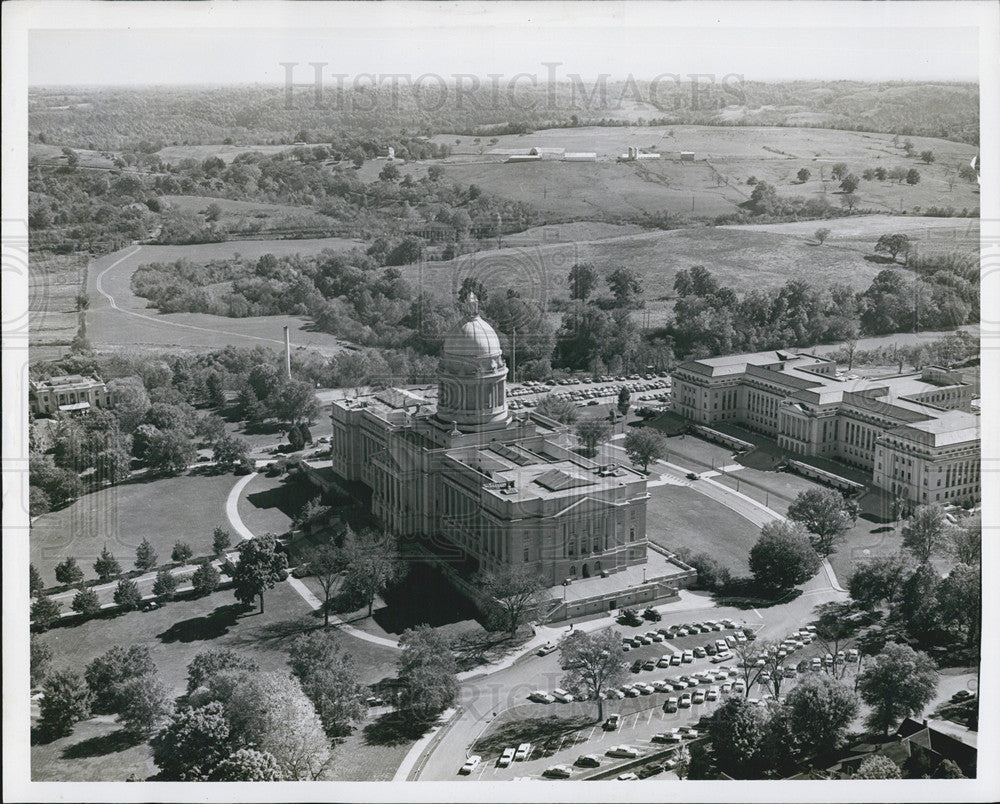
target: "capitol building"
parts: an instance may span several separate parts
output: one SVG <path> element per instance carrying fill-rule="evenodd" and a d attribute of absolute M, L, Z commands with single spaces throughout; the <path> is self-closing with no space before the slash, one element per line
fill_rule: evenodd
<path fill-rule="evenodd" d="M 418 392 L 395 387 L 332 403 L 331 469 L 336 477 L 363 483 L 371 492 L 371 512 L 393 534 L 417 536 L 437 554 L 454 558 L 473 571 L 517 564 L 529 565 L 551 586 L 569 581 L 565 616 L 659 600 L 676 594 L 678 574 L 688 571 L 648 545 L 646 535 L 648 490 L 646 476 L 622 464 L 599 464 L 578 454 L 567 426 L 534 412 L 511 412 L 506 397 L 507 368 L 497 333 L 481 316 L 473 295 L 464 305 L 462 320 L 444 339 L 436 401 Z"/>

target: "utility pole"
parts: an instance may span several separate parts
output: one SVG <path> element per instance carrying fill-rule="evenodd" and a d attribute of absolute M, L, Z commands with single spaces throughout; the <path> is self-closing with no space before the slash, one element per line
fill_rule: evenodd
<path fill-rule="evenodd" d="M 512 338 L 512 381 L 516 383 L 516 328 L 514 328 Z"/>

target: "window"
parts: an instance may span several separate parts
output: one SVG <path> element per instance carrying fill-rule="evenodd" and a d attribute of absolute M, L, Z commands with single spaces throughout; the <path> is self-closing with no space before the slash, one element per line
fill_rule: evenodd
<path fill-rule="evenodd" d="M 524 563 L 528 563 L 529 561 L 529 546 L 525 546 L 523 552 L 523 559 Z"/>
<path fill-rule="evenodd" d="M 636 528 L 630 528 L 629 536 L 629 540 L 630 542 L 634 542 L 636 538 L 635 529 Z"/>
<path fill-rule="evenodd" d="M 576 565 L 571 565 L 570 568 L 570 575 L 574 577 L 577 575 Z"/>

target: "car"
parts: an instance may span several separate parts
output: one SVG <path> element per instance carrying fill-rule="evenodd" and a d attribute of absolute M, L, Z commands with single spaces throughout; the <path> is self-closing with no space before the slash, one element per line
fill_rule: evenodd
<path fill-rule="evenodd" d="M 805 628 L 809 633 L 815 636 L 817 630 L 815 626 L 811 625 L 809 625 L 805 626 Z"/>
<path fill-rule="evenodd" d="M 734 635 L 726 635 L 725 639 L 727 646 L 731 648 L 737 644 L 737 641 Z"/>
<path fill-rule="evenodd" d="M 546 704 L 553 703 L 555 699 L 547 693 L 541 690 L 536 690 L 528 696 L 529 700 L 539 703 L 544 703 Z"/>
<path fill-rule="evenodd" d="M 527 742 L 519 745 L 515 753 L 514 761 L 526 761 L 532 752 L 532 744 Z"/>
<path fill-rule="evenodd" d="M 686 690 L 687 686 L 686 682 L 681 681 L 676 679 L 671 679 L 671 685 L 673 690 L 682 692 Z"/>
<path fill-rule="evenodd" d="M 594 754 L 586 754 L 578 757 L 574 764 L 580 767 L 599 767 L 601 763 L 599 757 Z"/>
<path fill-rule="evenodd" d="M 704 648 L 700 647 L 693 648 L 693 656 L 696 658 L 706 658 L 706 652 Z"/>
<path fill-rule="evenodd" d="M 733 689 L 734 693 L 741 694 L 745 693 L 746 687 L 744 680 L 737 680 L 733 685 Z"/>
<path fill-rule="evenodd" d="M 671 686 L 666 681 L 662 680 L 656 680 L 651 682 L 654 689 L 658 692 L 668 692 L 672 690 Z"/>
<path fill-rule="evenodd" d="M 614 688 L 610 688 L 605 693 L 605 698 L 609 700 L 616 699 L 621 699 L 625 698 L 625 693 L 620 689 Z"/>
<path fill-rule="evenodd" d="M 662 668 L 669 667 L 670 663 L 670 655 L 664 655 L 657 661 L 656 666 Z"/>
<path fill-rule="evenodd" d="M 859 652 L 856 648 L 852 648 L 847 651 L 847 661 L 854 662 L 858 660 L 859 656 Z"/>
<path fill-rule="evenodd" d="M 656 692 L 655 688 L 649 684 L 644 683 L 640 683 L 635 685 L 638 689 L 642 695 L 650 695 Z"/>
<path fill-rule="evenodd" d="M 714 656 L 718 653 L 718 649 L 713 643 L 709 643 L 704 647 L 704 651 L 710 656 Z"/>
<path fill-rule="evenodd" d="M 663 632 L 661 629 L 661 632 L 666 640 L 671 640 L 677 637 L 677 631 L 669 631 Z"/>
<path fill-rule="evenodd" d="M 373 695 L 367 697 L 365 701 L 366 705 L 371 706 L 380 706 L 385 705 L 384 699 L 379 696 Z"/>
<path fill-rule="evenodd" d="M 645 619 L 654 622 L 658 622 L 662 620 L 662 616 L 659 612 L 654 609 L 650 607 L 650 608 L 645 609 L 642 615 Z"/>
<path fill-rule="evenodd" d="M 541 656 L 545 656 L 557 650 L 557 646 L 549 642 L 547 642 L 538 648 L 537 655 Z"/>
<path fill-rule="evenodd" d="M 566 690 L 559 688 L 555 688 L 550 695 L 557 701 L 563 703 L 572 703 L 574 700 L 574 696 Z"/>
<path fill-rule="evenodd" d="M 692 663 L 694 660 L 694 656 L 693 652 L 689 650 L 685 650 L 682 655 L 682 659 L 681 659 L 683 663 Z"/>
<path fill-rule="evenodd" d="M 692 740 L 697 739 L 699 735 L 698 731 L 692 728 L 690 728 L 683 732 L 682 733 L 684 739 Z"/>
<path fill-rule="evenodd" d="M 697 480 L 699 479 L 699 475 L 697 473 L 693 472 L 688 472 L 686 475 L 686 479 L 693 481 Z"/>
<path fill-rule="evenodd" d="M 814 657 L 811 662 L 811 670 L 814 672 L 819 672 L 822 668 L 822 660 L 818 657 Z"/>
<path fill-rule="evenodd" d="M 717 664 L 732 660 L 733 656 L 728 650 L 720 653 L 713 657 L 711 661 Z"/>
<path fill-rule="evenodd" d="M 515 747 L 509 747 L 504 749 L 502 754 L 498 761 L 499 767 L 508 767 L 513 762 L 516 751 Z"/>
<path fill-rule="evenodd" d="M 737 643 L 742 644 L 748 642 L 747 638 L 745 634 L 741 632 L 737 632 L 734 636 Z"/>
<path fill-rule="evenodd" d="M 794 665 L 785 665 L 782 670 L 782 675 L 786 678 L 793 678 L 798 674 Z"/>
<path fill-rule="evenodd" d="M 641 693 L 636 684 L 628 687 L 624 690 L 627 697 L 639 697 Z"/>
<path fill-rule="evenodd" d="M 683 637 L 688 635 L 689 633 L 687 629 L 683 627 L 681 627 L 674 632 L 676 637 Z"/>
<path fill-rule="evenodd" d="M 682 662 L 682 653 L 674 653 L 670 658 L 670 666 L 679 666 Z"/>
<path fill-rule="evenodd" d="M 612 713 L 605 721 L 602 727 L 604 731 L 616 730 L 619 728 L 621 721 L 621 715 L 617 713 Z"/>
<path fill-rule="evenodd" d="M 631 772 L 627 772 L 618 776 L 616 780 L 624 781 L 639 780 L 640 777 L 635 773 Z"/>
<path fill-rule="evenodd" d="M 641 752 L 633 746 L 623 744 L 621 745 L 612 746 L 606 753 L 607 756 L 619 758 L 636 758 L 640 756 Z"/>
<path fill-rule="evenodd" d="M 732 691 L 732 684 L 728 682 L 724 682 L 720 688 L 721 694 L 725 696 L 730 694 Z"/>
<path fill-rule="evenodd" d="M 796 632 L 795 638 L 804 638 L 808 636 L 811 636 L 811 632 L 803 628 Z"/>
<path fill-rule="evenodd" d="M 547 767 L 542 775 L 548 778 L 557 778 L 564 779 L 572 777 L 572 769 L 570 766 L 563 764 Z"/>
<path fill-rule="evenodd" d="M 706 695 L 706 700 L 711 701 L 718 701 L 720 693 L 718 686 L 711 686 Z"/>
<path fill-rule="evenodd" d="M 658 632 L 648 632 L 647 635 L 654 642 L 664 642 L 665 638 L 664 635 Z"/>
<path fill-rule="evenodd" d="M 696 690 L 692 696 L 692 704 L 700 704 L 705 702 L 705 692 L 701 690 Z"/>
<path fill-rule="evenodd" d="M 725 640 L 720 638 L 715 641 L 715 646 L 718 652 L 722 652 L 727 651 L 729 647 Z"/>
<path fill-rule="evenodd" d="M 960 690 L 950 697 L 950 703 L 959 703 L 970 699 L 973 697 L 972 693 L 967 690 Z"/>
<path fill-rule="evenodd" d="M 826 666 L 832 666 L 834 662 L 833 656 L 827 652 L 823 658 L 823 664 Z"/>
<path fill-rule="evenodd" d="M 481 756 L 475 755 L 469 757 L 459 770 L 459 773 L 463 775 L 469 775 L 478 767 L 482 760 Z"/>
<path fill-rule="evenodd" d="M 643 661 L 637 658 L 631 665 L 629 670 L 633 673 L 639 673 L 641 670 L 643 665 Z"/>
<path fill-rule="evenodd" d="M 643 670 L 648 671 L 653 671 L 656 667 L 656 659 L 649 659 L 644 662 L 642 666 Z"/>
<path fill-rule="evenodd" d="M 663 705 L 663 711 L 667 713 L 673 713 L 678 711 L 678 697 L 672 696 L 667 699 Z"/>
<path fill-rule="evenodd" d="M 649 637 L 644 635 L 640 635 L 634 638 L 639 641 L 643 645 L 651 645 L 654 641 Z"/>
<path fill-rule="evenodd" d="M 720 631 L 725 630 L 726 626 L 720 622 L 716 622 L 712 624 L 712 631 Z"/>
<path fill-rule="evenodd" d="M 769 670 L 765 670 L 760 673 L 759 682 L 761 684 L 766 684 L 770 682 L 771 678 L 771 674 Z"/>
<path fill-rule="evenodd" d="M 679 708 L 690 708 L 691 706 L 692 697 L 690 693 L 684 692 L 680 697 L 678 704 Z"/>
<path fill-rule="evenodd" d="M 153 601 L 148 601 L 142 605 L 141 610 L 147 612 L 157 610 L 160 606 L 159 602 Z"/>

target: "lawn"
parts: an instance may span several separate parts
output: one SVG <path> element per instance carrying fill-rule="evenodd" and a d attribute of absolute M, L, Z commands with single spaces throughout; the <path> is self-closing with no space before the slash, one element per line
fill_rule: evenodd
<path fill-rule="evenodd" d="M 707 552 L 737 575 L 745 575 L 749 573 L 748 552 L 759 536 L 760 530 L 749 521 L 686 486 L 665 485 L 650 489 L 651 496 L 647 504 L 647 538 L 671 551 L 685 546 L 696 552 Z"/>
<path fill-rule="evenodd" d="M 272 478 L 260 473 L 243 489 L 238 504 L 238 511 L 245 525 L 255 534 L 272 533 L 283 534 L 291 528 L 293 519 L 308 501 L 319 495 L 319 490 L 303 478 L 283 475 Z"/>
<path fill-rule="evenodd" d="M 124 571 L 132 569 L 137 547 L 145 537 L 153 544 L 161 563 L 169 561 L 172 548 L 176 541 L 186 541 L 193 547 L 196 556 L 211 553 L 211 532 L 218 526 L 230 528 L 224 509 L 227 495 L 237 480 L 232 474 L 215 475 L 188 473 L 182 476 L 148 480 L 140 479 L 87 494 L 67 507 L 39 517 L 30 528 L 30 559 L 39 570 L 46 585 L 55 585 L 54 567 L 68 556 L 75 557 L 86 578 L 97 578 L 92 565 L 105 545 L 121 564 Z"/>
<path fill-rule="evenodd" d="M 287 671 L 287 650 L 294 637 L 318 625 L 321 620 L 287 583 L 281 583 L 265 594 L 265 613 L 247 612 L 234 599 L 231 591 L 218 592 L 202 599 L 173 602 L 154 612 L 134 612 L 109 620 L 93 620 L 72 628 L 55 628 L 41 637 L 53 650 L 55 668 L 82 668 L 112 645 L 148 645 L 163 680 L 176 696 L 186 689 L 186 666 L 197 653 L 207 649 L 229 648 L 252 655 L 265 671 Z M 109 718 L 94 719 L 78 725 L 73 736 L 32 748 L 33 778 L 67 781 L 86 780 L 121 781 L 133 773 L 142 780 L 155 771 L 145 745 L 131 746 L 115 736 L 119 727 Z M 345 636 L 342 643 L 357 661 L 364 683 L 372 683 L 395 673 L 396 652 Z M 382 746 L 371 746 L 369 758 L 361 756 L 344 761 L 349 767 L 391 766 L 397 755 Z"/>

